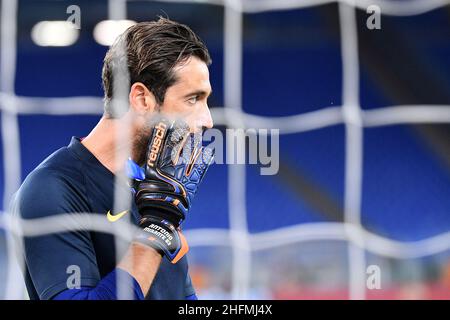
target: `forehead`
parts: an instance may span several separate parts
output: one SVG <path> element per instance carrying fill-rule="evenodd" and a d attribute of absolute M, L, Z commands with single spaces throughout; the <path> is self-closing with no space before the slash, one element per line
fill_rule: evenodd
<path fill-rule="evenodd" d="M 174 67 L 174 70 L 177 80 L 173 87 L 180 90 L 199 90 L 207 92 L 211 91 L 211 87 L 209 79 L 209 72 L 208 67 L 205 62 L 194 56 L 186 61 L 179 65 Z"/>

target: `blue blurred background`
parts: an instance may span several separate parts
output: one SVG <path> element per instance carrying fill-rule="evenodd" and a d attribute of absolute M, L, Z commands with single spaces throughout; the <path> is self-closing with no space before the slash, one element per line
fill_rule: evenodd
<path fill-rule="evenodd" d="M 244 15 L 243 58 L 243 107 L 246 112 L 264 116 L 288 116 L 342 104 L 342 70 L 338 8 L 335 3 L 303 9 L 249 14 Z M 416 124 L 379 127 L 364 129 L 362 223 L 370 232 L 399 241 L 418 241 L 450 230 L 450 126 L 443 124 L 424 125 Z M 366 110 L 395 105 L 450 104 L 450 5 L 418 16 L 404 17 L 382 16 L 382 30 L 368 30 L 365 26 L 367 14 L 358 10 L 361 106 Z M 95 25 L 108 17 L 107 1 L 19 1 L 17 45 L 17 67 L 15 90 L 17 95 L 32 97 L 102 96 L 101 79 L 102 61 L 107 48 L 96 43 L 92 35 Z M 255 233 L 298 224 L 316 222 L 342 222 L 344 201 L 345 129 L 343 124 L 303 133 L 280 135 L 280 172 L 273 176 L 261 176 L 258 165 L 247 165 L 246 201 L 249 232 Z M 347 298 L 348 265 L 345 242 L 317 241 L 257 252 L 253 255 L 252 297 L 285 298 Z M 224 107 L 224 91 L 223 36 L 224 10 L 220 6 L 142 1 L 132 1 L 127 4 L 127 18 L 137 21 L 152 20 L 159 14 L 187 24 L 201 36 L 211 52 L 213 63 L 210 69 L 213 94 L 209 103 L 210 107 Z M 388 272 L 383 281 L 383 290 L 369 294 L 369 298 L 408 298 L 412 287 L 420 298 L 450 298 L 450 260 L 448 251 L 430 257 L 410 260 L 383 257 L 367 252 L 368 261 L 383 266 Z M 69 143 L 71 136 L 86 136 L 99 119 L 101 115 L 54 116 L 44 115 L 19 115 L 22 179 L 53 151 Z M 211 168 L 185 225 L 185 229 L 229 227 L 228 186 L 228 166 L 217 165 Z M 227 247 L 192 248 L 191 260 L 193 279 L 198 289 L 206 298 L 227 297 L 230 291 L 231 253 Z M 67 47 L 40 47 L 33 43 L 30 33 L 33 26 L 41 20 L 67 20 L 66 7 L 71 4 L 79 5 L 82 13 L 80 37 L 76 43 Z M 288 259 L 286 265 L 280 266 L 279 259 Z M 0 154 L 0 166 L 3 167 L 3 154 Z M 0 182 L 4 171 L 0 170 Z"/>

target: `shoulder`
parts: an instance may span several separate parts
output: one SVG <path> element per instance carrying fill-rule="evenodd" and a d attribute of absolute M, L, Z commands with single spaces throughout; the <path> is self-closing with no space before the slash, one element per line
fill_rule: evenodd
<path fill-rule="evenodd" d="M 35 218 L 42 217 L 59 213 L 88 211 L 87 202 L 85 195 L 84 179 L 80 162 L 76 158 L 72 156 L 67 148 L 62 148 L 54 153 L 46 159 L 35 169 L 28 175 L 14 197 L 12 205 L 12 210 L 20 213 L 23 218 Z"/>
<path fill-rule="evenodd" d="M 42 189 L 46 189 L 46 191 L 63 191 L 68 188 L 75 187 L 84 183 L 84 177 L 82 167 L 82 162 L 72 154 L 68 148 L 65 147 L 58 150 L 48 157 L 40 164 L 27 176 L 22 185 L 23 189 L 27 190 Z"/>

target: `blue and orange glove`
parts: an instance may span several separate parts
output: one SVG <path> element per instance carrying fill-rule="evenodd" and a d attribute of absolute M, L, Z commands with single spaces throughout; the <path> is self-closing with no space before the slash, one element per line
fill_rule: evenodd
<path fill-rule="evenodd" d="M 178 121 L 172 122 L 162 118 L 155 122 L 151 136 L 144 167 L 145 178 L 135 183 L 135 200 L 141 217 L 140 226 L 144 232 L 139 235 L 137 240 L 156 249 L 173 263 L 178 261 L 188 252 L 188 245 L 180 229 L 180 225 L 184 220 L 190 208 L 198 187 L 213 159 L 213 153 L 211 149 L 202 146 L 201 138 L 197 135 L 190 133 L 189 127 L 183 122 Z"/>

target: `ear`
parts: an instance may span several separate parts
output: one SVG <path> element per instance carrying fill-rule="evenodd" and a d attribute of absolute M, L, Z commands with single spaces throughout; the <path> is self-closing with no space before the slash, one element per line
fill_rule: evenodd
<path fill-rule="evenodd" d="M 131 87 L 129 97 L 129 102 L 131 107 L 136 114 L 141 115 L 146 114 L 155 110 L 156 106 L 156 100 L 153 94 L 144 84 L 140 82 L 135 82 Z"/>

